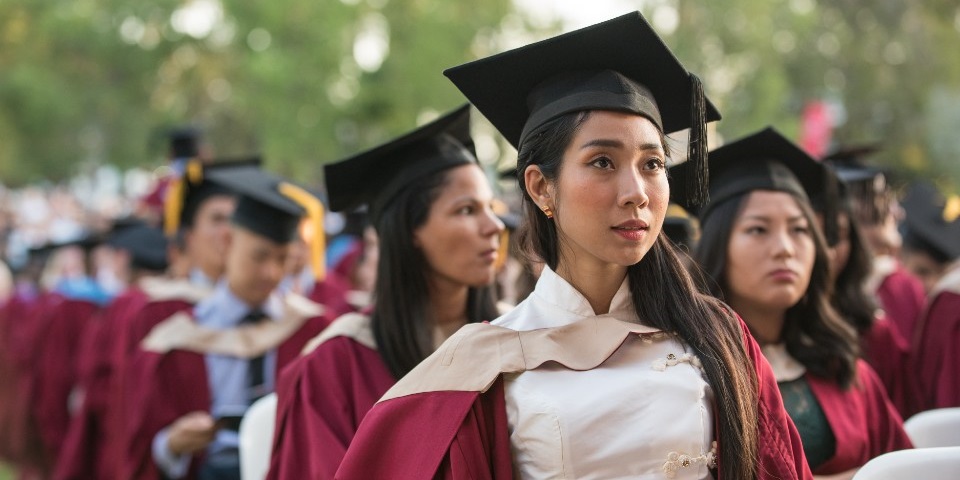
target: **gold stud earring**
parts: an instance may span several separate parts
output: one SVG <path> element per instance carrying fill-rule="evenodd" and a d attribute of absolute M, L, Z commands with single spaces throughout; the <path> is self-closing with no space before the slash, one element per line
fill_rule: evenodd
<path fill-rule="evenodd" d="M 541 208 L 547 218 L 553 218 L 553 213 L 550 207 L 546 205 L 542 205 Z"/>

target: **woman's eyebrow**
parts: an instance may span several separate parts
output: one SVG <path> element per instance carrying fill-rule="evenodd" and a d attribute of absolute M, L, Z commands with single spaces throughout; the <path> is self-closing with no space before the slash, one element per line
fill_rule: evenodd
<path fill-rule="evenodd" d="M 624 148 L 624 143 L 615 139 L 594 139 L 583 144 L 580 148 L 581 150 L 593 147 Z M 658 143 L 646 143 L 638 145 L 638 150 L 662 150 L 662 146 Z"/>

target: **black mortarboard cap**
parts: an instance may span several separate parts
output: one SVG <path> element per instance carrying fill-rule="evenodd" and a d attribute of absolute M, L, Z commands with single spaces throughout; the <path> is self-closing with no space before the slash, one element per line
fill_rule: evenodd
<path fill-rule="evenodd" d="M 306 208 L 281 192 L 280 188 L 282 184 L 293 184 L 253 166 L 248 166 L 213 172 L 209 172 L 208 177 L 213 181 L 230 189 L 236 193 L 238 200 L 233 216 L 234 223 L 278 243 L 288 243 L 296 237 L 301 219 L 306 215 Z"/>
<path fill-rule="evenodd" d="M 167 266 L 167 240 L 163 233 L 160 229 L 141 224 L 121 229 L 111 234 L 109 238 L 108 243 L 111 247 L 127 251 L 130 255 L 131 263 L 133 267 L 146 270 L 157 271 L 164 271 Z"/>
<path fill-rule="evenodd" d="M 201 205 L 208 199 L 215 196 L 231 196 L 235 193 L 228 187 L 209 178 L 213 172 L 227 171 L 233 169 L 260 165 L 261 161 L 258 156 L 244 158 L 219 160 L 205 164 L 197 160 L 191 160 L 185 164 L 183 176 L 173 180 L 169 186 L 164 201 L 164 230 L 167 235 L 173 235 L 182 226 L 189 228 L 193 225 L 197 213 Z"/>
<path fill-rule="evenodd" d="M 171 129 L 169 133 L 169 153 L 172 158 L 195 158 L 199 153 L 199 148 L 201 133 L 197 127 L 185 126 Z"/>
<path fill-rule="evenodd" d="M 666 134 L 691 128 L 688 159 L 698 167 L 699 176 L 689 178 L 691 201 L 700 204 L 705 193 L 706 122 L 720 119 L 720 114 L 704 96 L 700 80 L 684 68 L 638 11 L 608 21 L 449 69 L 444 72 L 488 120 L 516 147 L 551 120 L 568 113 L 589 110 L 608 110 L 634 113 L 648 118 Z"/>
<path fill-rule="evenodd" d="M 867 162 L 866 158 L 880 150 L 878 144 L 866 144 L 842 147 L 823 158 L 824 162 L 833 169 L 839 179 L 845 184 L 844 193 L 851 202 L 851 210 L 860 222 L 869 225 L 879 224 L 889 214 L 892 197 L 892 193 L 887 185 L 886 172 L 882 169 Z"/>
<path fill-rule="evenodd" d="M 836 224 L 837 184 L 834 176 L 827 168 L 773 128 L 768 127 L 763 130 L 722 146 L 709 153 L 709 182 L 710 202 L 698 209 L 688 203 L 683 190 L 683 181 L 678 181 L 679 187 L 671 187 L 671 199 L 688 210 L 698 214 L 701 220 L 705 219 L 716 206 L 741 194 L 756 190 L 766 190 L 787 192 L 809 202 L 811 197 L 825 197 L 824 216 L 826 220 L 825 234 L 832 245 L 836 239 Z M 675 178 L 681 179 L 689 175 L 690 166 L 686 163 L 670 168 L 670 174 Z"/>
<path fill-rule="evenodd" d="M 925 182 L 912 185 L 901 203 L 906 213 L 904 239 L 904 244 L 911 244 L 929 252 L 933 256 L 945 262 L 960 258 L 960 219 L 948 215 L 946 200 L 933 184 Z"/>
<path fill-rule="evenodd" d="M 338 211 L 350 210 L 365 204 L 369 206 L 372 223 L 376 225 L 383 207 L 389 203 L 401 190 L 414 181 L 439 171 L 465 164 L 476 163 L 470 131 L 469 105 L 465 105 L 431 122 L 396 139 L 338 162 L 324 166 L 325 178 L 331 210 Z"/>
<path fill-rule="evenodd" d="M 861 145 L 852 145 L 840 147 L 823 157 L 823 161 L 835 171 L 840 180 L 848 184 L 859 182 L 872 181 L 877 175 L 883 175 L 883 169 L 868 164 L 865 160 L 868 156 L 872 155 L 880 150 L 879 144 L 863 144 Z"/>

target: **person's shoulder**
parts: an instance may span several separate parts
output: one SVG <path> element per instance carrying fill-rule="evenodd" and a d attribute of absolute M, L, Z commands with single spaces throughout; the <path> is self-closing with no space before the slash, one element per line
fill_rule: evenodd
<path fill-rule="evenodd" d="M 315 337 L 308 341 L 303 350 L 302 355 L 308 355 L 319 349 L 326 349 L 335 347 L 347 342 L 377 351 L 375 338 L 372 329 L 370 316 L 362 313 L 351 312 L 340 316 Z"/>
<path fill-rule="evenodd" d="M 177 279 L 161 277 L 148 277 L 141 280 L 138 285 L 139 289 L 146 295 L 149 303 L 166 302 L 175 302 L 193 304 L 199 303 L 212 295 L 213 289 L 192 283 L 185 279 Z"/>
<path fill-rule="evenodd" d="M 518 331 L 488 323 L 472 323 L 462 327 L 442 344 L 438 349 L 403 378 L 381 398 L 381 402 L 391 399 L 423 393 L 456 391 L 465 392 L 486 392 L 493 384 L 503 370 L 505 363 L 522 361 L 523 356 Z"/>

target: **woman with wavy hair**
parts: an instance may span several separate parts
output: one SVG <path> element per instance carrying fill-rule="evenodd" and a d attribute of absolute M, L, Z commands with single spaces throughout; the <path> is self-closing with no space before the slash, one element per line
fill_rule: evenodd
<path fill-rule="evenodd" d="M 521 238 L 527 252 L 546 263 L 533 293 L 513 310 L 492 323 L 465 326 L 392 388 L 366 416 L 337 474 L 338 478 L 677 478 L 694 479 L 809 478 L 799 439 L 785 413 L 771 373 L 747 330 L 728 307 L 700 292 L 672 245 L 661 232 L 671 190 L 665 166 L 672 153 L 664 135 L 691 127 L 690 162 L 702 168 L 705 158 L 705 123 L 720 116 L 704 97 L 699 80 L 684 69 L 639 13 L 635 13 L 451 69 L 445 73 L 518 151 L 517 178 L 524 196 Z M 694 178 L 691 197 L 702 197 L 703 178 Z"/>
<path fill-rule="evenodd" d="M 366 312 L 342 315 L 308 345 L 302 357 L 284 371 L 278 386 L 277 426 L 268 479 L 332 478 L 361 420 L 377 399 L 462 325 L 492 319 L 498 315 L 492 290 L 499 237 L 504 227 L 492 209 L 493 194 L 485 176 L 468 146 L 472 146 L 468 106 L 464 106 L 395 140 L 325 167 L 326 181 L 332 210 L 349 210 L 367 204 L 371 222 L 381 238 L 373 303 Z"/>
<path fill-rule="evenodd" d="M 827 242 L 810 205 L 809 196 L 823 195 L 831 205 L 836 203 L 828 170 L 770 127 L 710 152 L 709 161 L 711 173 L 710 203 L 699 210 L 703 235 L 694 256 L 706 273 L 711 290 L 742 316 L 773 368 L 788 413 L 797 426 L 811 470 L 820 475 L 848 474 L 879 454 L 912 446 L 902 427 L 902 421 L 873 370 L 858 357 L 856 330 L 837 313 L 832 301 L 833 283 L 830 275 Z M 827 231 L 835 227 L 833 214 L 826 215 Z M 685 167 L 674 172 L 679 178 L 690 174 Z"/>

